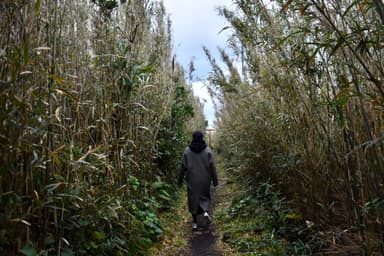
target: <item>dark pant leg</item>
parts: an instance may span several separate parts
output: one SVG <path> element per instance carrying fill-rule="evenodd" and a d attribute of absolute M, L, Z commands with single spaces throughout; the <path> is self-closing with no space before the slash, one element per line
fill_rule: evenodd
<path fill-rule="evenodd" d="M 197 223 L 197 214 L 192 214 L 193 222 L 193 223 Z"/>
<path fill-rule="evenodd" d="M 198 207 L 197 214 L 199 214 L 199 215 L 204 213 L 204 211 L 200 206 L 200 204 Z"/>

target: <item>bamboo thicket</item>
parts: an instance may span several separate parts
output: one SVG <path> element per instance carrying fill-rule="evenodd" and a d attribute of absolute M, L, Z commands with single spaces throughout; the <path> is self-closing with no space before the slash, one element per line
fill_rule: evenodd
<path fill-rule="evenodd" d="M 254 187 L 263 182 L 271 182 L 288 197 L 306 218 L 318 224 L 337 225 L 343 230 L 359 229 L 361 243 L 368 242 L 367 231 L 377 233 L 380 238 L 383 232 L 383 188 L 384 154 L 383 149 L 384 129 L 383 44 L 381 39 L 383 32 L 383 4 L 379 1 L 270 1 L 254 1 L 240 0 L 236 2 L 237 11 L 222 7 L 219 12 L 230 22 L 233 33 L 228 41 L 235 55 L 234 61 L 222 50 L 222 60 L 226 62 L 230 75 L 226 76 L 212 58 L 210 52 L 206 51 L 214 69 L 211 79 L 212 90 L 221 101 L 221 111 L 218 115 L 219 136 L 227 162 L 227 168 Z M 243 63 L 241 71 L 234 68 L 236 61 Z"/>
<path fill-rule="evenodd" d="M 71 255 L 75 252 L 80 255 L 98 254 L 131 255 L 145 254 L 145 250 L 162 232 L 157 213 L 167 209 L 176 195 L 173 191 L 175 173 L 180 151 L 185 145 L 186 121 L 201 114 L 201 106 L 195 102 L 190 86 L 184 78 L 184 72 L 172 55 L 172 39 L 169 19 L 161 2 L 145 0 L 125 1 L 93 0 L 7 1 L 0 2 L 1 35 L 0 40 L 0 148 L 1 154 L 0 185 L 0 254 L 15 255 L 21 253 L 28 255 L 46 254 Z"/>

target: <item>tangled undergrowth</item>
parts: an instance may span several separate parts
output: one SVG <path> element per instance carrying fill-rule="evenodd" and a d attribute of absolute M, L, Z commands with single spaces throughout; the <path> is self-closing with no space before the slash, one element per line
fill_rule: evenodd
<path fill-rule="evenodd" d="M 216 217 L 222 233 L 222 240 L 236 250 L 241 255 L 309 255 L 323 246 L 322 241 L 316 237 L 316 226 L 310 221 L 304 221 L 302 216 L 291 208 L 288 203 L 284 199 L 275 189 L 271 184 L 267 183 L 260 184 L 257 188 L 238 191 L 240 185 L 232 182 L 226 184 L 227 187 L 221 192 L 223 197 L 227 197 L 226 202 L 216 213 Z M 233 195 L 233 200 L 227 200 Z"/>
<path fill-rule="evenodd" d="M 245 189 L 237 179 L 229 179 L 218 189 L 218 202 L 215 214 L 215 218 L 223 243 L 227 244 L 233 252 L 231 255 L 301 255 L 361 255 L 363 245 L 370 255 L 380 255 L 380 241 L 372 234 L 368 236 L 364 245 L 359 242 L 358 229 L 342 229 L 338 226 L 325 226 L 306 219 L 294 208 L 292 202 L 288 201 L 278 192 L 277 188 L 269 183 L 261 183 L 257 186 Z"/>
<path fill-rule="evenodd" d="M 180 189 L 178 199 L 174 203 L 170 210 L 166 212 L 160 216 L 160 220 L 162 224 L 163 234 L 160 241 L 152 246 L 149 251 L 149 255 L 154 256 L 181 255 L 180 252 L 185 251 L 188 246 L 188 238 L 190 235 L 190 230 L 188 229 L 186 224 L 188 221 L 186 213 L 187 213 L 186 206 L 186 189 Z"/>
<path fill-rule="evenodd" d="M 224 215 L 245 224 L 251 231 L 246 234 L 253 239 L 256 235 L 262 242 L 250 242 L 248 237 L 242 240 L 227 239 L 243 251 L 255 251 L 257 247 L 263 248 L 264 244 L 273 243 L 271 253 L 281 253 L 281 249 L 289 253 L 309 254 L 327 247 L 328 253 L 338 253 L 343 245 L 346 253 L 368 254 L 379 251 L 384 254 L 384 246 L 382 239 L 384 227 L 383 186 L 384 165 L 383 142 L 383 87 L 382 47 L 366 42 L 376 42 L 383 31 L 383 3 L 379 1 L 368 2 L 339 0 L 319 1 L 276 1 L 272 4 L 265 4 L 266 1 L 252 1 L 240 0 L 235 2 L 235 8 L 223 7 L 218 12 L 229 22 L 232 33 L 229 38 L 229 48 L 219 49 L 220 60 L 226 64 L 223 68 L 206 48 L 206 54 L 212 68 L 209 78 L 210 89 L 220 106 L 217 123 L 217 146 L 225 160 L 225 169 L 237 178 L 243 192 Z M 368 36 L 365 31 L 371 31 Z"/>

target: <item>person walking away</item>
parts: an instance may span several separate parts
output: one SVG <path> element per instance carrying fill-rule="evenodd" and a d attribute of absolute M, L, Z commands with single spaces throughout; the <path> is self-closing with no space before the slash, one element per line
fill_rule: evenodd
<path fill-rule="evenodd" d="M 203 133 L 200 131 L 193 131 L 192 140 L 189 146 L 183 151 L 178 178 L 178 185 L 181 186 L 185 176 L 188 194 L 188 207 L 189 211 L 192 215 L 193 220 L 192 227 L 194 231 L 198 229 L 197 220 L 198 214 L 203 214 L 204 223 L 211 224 L 211 218 L 209 215 L 209 211 L 211 200 L 210 188 L 212 183 L 215 187 L 218 185 L 218 181 L 214 157 L 211 150 L 207 145 L 203 138 Z"/>

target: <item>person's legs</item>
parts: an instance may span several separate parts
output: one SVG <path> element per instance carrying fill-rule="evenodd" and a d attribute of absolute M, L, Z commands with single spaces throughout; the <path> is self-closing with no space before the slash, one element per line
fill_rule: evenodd
<path fill-rule="evenodd" d="M 198 223 L 197 222 L 197 215 L 201 215 L 203 216 L 203 219 L 204 225 L 209 225 L 212 221 L 212 220 L 208 212 L 209 211 L 204 211 L 204 209 L 203 208 L 199 206 L 198 209 L 197 214 L 196 213 L 193 217 L 194 219 L 194 223 Z M 195 221 L 196 219 L 196 222 Z"/>
<path fill-rule="evenodd" d="M 203 220 L 205 225 L 209 225 L 212 221 L 212 220 L 208 212 L 209 211 L 205 211 L 199 204 L 198 210 L 198 214 L 201 215 L 203 215 Z"/>
<path fill-rule="evenodd" d="M 197 223 L 197 214 L 192 214 L 193 222 L 193 223 Z"/>
<path fill-rule="evenodd" d="M 197 214 L 192 214 L 193 223 L 192 224 L 192 228 L 193 230 L 197 230 L 198 229 L 197 222 Z"/>
<path fill-rule="evenodd" d="M 204 213 L 204 209 L 199 205 L 198 207 L 197 214 L 199 215 Z"/>
<path fill-rule="evenodd" d="M 212 222 L 212 220 L 208 212 L 204 212 L 203 217 L 205 224 L 208 225 Z"/>
<path fill-rule="evenodd" d="M 198 215 L 202 215 L 203 217 L 203 219 L 204 225 L 208 225 L 212 222 L 211 218 L 208 213 L 208 211 L 206 211 L 199 205 L 198 204 L 198 208 L 196 213 L 192 213 L 192 220 L 193 218 L 192 224 L 192 228 L 194 231 L 198 229 L 198 224 L 197 226 L 198 220 Z"/>

